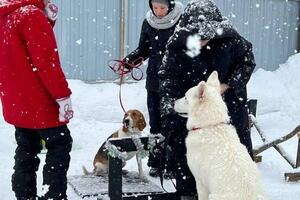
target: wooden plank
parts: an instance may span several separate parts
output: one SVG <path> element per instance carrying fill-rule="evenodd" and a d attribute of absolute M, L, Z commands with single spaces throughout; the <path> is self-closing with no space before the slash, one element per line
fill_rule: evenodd
<path fill-rule="evenodd" d="M 108 188 L 108 192 L 110 199 L 111 200 L 121 200 L 122 198 L 122 160 L 118 158 L 112 158 L 110 155 L 109 157 L 109 175 L 108 180 L 109 178 Z"/>
<path fill-rule="evenodd" d="M 285 180 L 288 182 L 296 182 L 300 181 L 300 172 L 296 173 L 285 173 Z"/>
<path fill-rule="evenodd" d="M 298 133 L 298 138 L 299 136 L 298 143 L 298 149 L 297 153 L 296 166 L 297 168 L 300 167 L 300 133 Z"/>
<path fill-rule="evenodd" d="M 255 155 L 253 159 L 255 163 L 263 162 L 262 161 L 262 156 L 258 155 L 256 157 Z"/>
<path fill-rule="evenodd" d="M 300 132 L 300 125 L 298 125 L 295 129 L 286 135 L 271 142 L 269 142 L 265 144 L 264 144 L 257 149 L 254 149 L 253 152 L 254 155 L 257 155 L 262 152 L 266 150 L 271 147 L 275 147 L 274 148 L 279 144 L 288 140 L 294 136 L 298 133 Z M 255 122 L 254 125 L 256 125 Z M 257 130 L 259 130 L 258 128 Z"/>
<path fill-rule="evenodd" d="M 135 151 L 137 150 L 135 145 L 132 139 L 130 138 L 128 138 L 116 139 L 113 138 L 108 140 L 109 142 L 119 148 L 118 149 L 118 150 L 123 152 L 125 151 L 129 152 L 130 151 Z M 148 144 L 149 138 L 150 137 L 140 137 L 140 139 L 142 143 L 144 146 L 144 150 L 149 150 Z M 157 139 L 159 139 L 158 136 Z"/>
<path fill-rule="evenodd" d="M 291 159 L 281 146 L 277 145 L 276 145 L 274 146 L 273 146 L 278 153 L 282 156 L 291 167 L 295 169 L 296 167 L 296 162 L 295 164 L 294 160 Z"/>
<path fill-rule="evenodd" d="M 142 195 L 126 196 L 121 199 L 124 200 L 150 200 L 148 199 L 155 200 L 180 200 L 180 197 L 177 196 L 176 193 L 159 193 L 161 194 L 156 194 Z"/>
<path fill-rule="evenodd" d="M 133 198 L 136 200 L 141 199 L 149 199 L 150 196 L 152 200 L 158 199 L 166 200 L 171 199 L 169 200 L 174 199 L 174 194 L 167 194 L 163 193 L 159 194 L 146 194 L 140 195 L 126 196 L 122 194 L 122 160 L 118 158 L 114 158 L 109 155 L 109 173 L 108 177 L 109 181 L 108 186 L 108 192 L 110 200 L 121 200 L 126 198 L 128 199 Z M 117 147 L 119 151 L 124 151 L 128 152 L 131 151 L 135 151 L 137 150 L 135 145 L 132 139 L 130 138 L 123 138 L 121 139 L 110 139 L 109 142 Z M 149 149 L 148 145 L 149 137 L 140 137 L 141 143 L 142 143 L 145 150 Z M 171 195 L 172 198 L 168 197 Z M 157 139 L 159 139 L 158 136 Z"/>

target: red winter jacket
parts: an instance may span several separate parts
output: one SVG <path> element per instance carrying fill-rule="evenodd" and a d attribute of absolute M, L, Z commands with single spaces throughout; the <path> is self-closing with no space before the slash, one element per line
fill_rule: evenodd
<path fill-rule="evenodd" d="M 18 127 L 36 129 L 48 128 L 60 126 L 65 124 L 58 121 L 58 106 L 56 99 L 70 96 L 71 92 L 69 88 L 61 68 L 54 33 L 50 24 L 43 12 L 44 6 L 41 0 L 0 0 L 0 94 L 4 117 L 7 122 Z"/>

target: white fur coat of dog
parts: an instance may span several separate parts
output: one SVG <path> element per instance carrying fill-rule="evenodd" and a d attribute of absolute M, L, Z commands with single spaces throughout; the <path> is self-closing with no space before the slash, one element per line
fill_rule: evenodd
<path fill-rule="evenodd" d="M 267 199 L 262 194 L 259 174 L 256 165 L 252 160 L 245 147 L 241 144 L 235 129 L 229 122 L 230 121 L 226 105 L 220 93 L 220 84 L 217 72 L 213 72 L 206 82 L 202 81 L 196 86 L 188 90 L 183 98 L 176 100 L 174 108 L 179 113 L 186 113 L 188 118 L 187 123 L 187 128 L 189 131 L 186 141 L 188 165 L 196 180 L 198 196 L 199 200 L 263 200 Z"/>

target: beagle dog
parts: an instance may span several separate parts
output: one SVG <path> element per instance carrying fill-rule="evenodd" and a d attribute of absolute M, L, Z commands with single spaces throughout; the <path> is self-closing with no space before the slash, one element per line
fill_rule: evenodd
<path fill-rule="evenodd" d="M 115 132 L 102 144 L 94 158 L 93 165 L 94 167 L 93 172 L 88 172 L 84 166 L 82 167 L 85 175 L 92 175 L 99 176 L 108 174 L 108 152 L 106 148 L 106 142 L 111 138 L 120 138 L 129 137 L 133 135 L 141 135 L 141 134 L 143 130 L 146 126 L 145 118 L 141 112 L 135 109 L 131 109 L 133 110 L 128 110 L 125 114 L 123 118 L 123 124 L 121 128 L 117 131 Z M 122 167 L 124 167 L 126 163 L 127 160 L 129 160 L 135 156 L 136 156 L 138 167 L 139 173 L 139 177 L 144 180 L 145 178 L 142 167 L 142 160 L 136 150 L 133 152 L 127 152 L 127 158 L 125 162 L 123 162 Z"/>

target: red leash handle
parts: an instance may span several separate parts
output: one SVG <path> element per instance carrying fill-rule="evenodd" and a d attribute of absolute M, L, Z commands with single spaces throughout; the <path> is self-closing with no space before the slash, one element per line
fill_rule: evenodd
<path fill-rule="evenodd" d="M 143 76 L 143 71 L 139 68 L 143 63 L 144 59 L 141 57 L 140 57 L 132 62 L 128 62 L 121 60 L 116 60 L 116 59 L 109 61 L 108 66 L 117 74 L 121 76 L 123 76 L 129 73 L 131 73 L 131 77 L 135 80 L 138 81 L 142 80 Z M 142 74 L 139 77 L 134 74 L 134 71 L 137 70 Z"/>
<path fill-rule="evenodd" d="M 122 98 L 121 90 L 121 86 L 123 82 L 123 76 L 129 73 L 131 73 L 131 77 L 135 80 L 138 81 L 142 79 L 143 77 L 143 71 L 139 68 L 143 63 L 144 59 L 141 57 L 139 57 L 139 58 L 132 62 L 133 63 L 126 62 L 122 60 L 113 60 L 109 61 L 108 66 L 116 73 L 120 76 L 119 98 L 119 101 L 122 109 L 126 114 L 126 111 L 123 105 Z M 137 71 L 138 69 L 141 74 L 140 77 L 136 77 L 134 74 L 134 70 L 136 69 Z"/>

